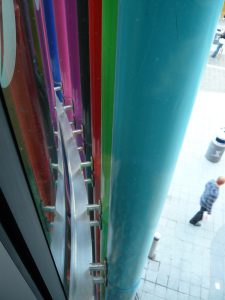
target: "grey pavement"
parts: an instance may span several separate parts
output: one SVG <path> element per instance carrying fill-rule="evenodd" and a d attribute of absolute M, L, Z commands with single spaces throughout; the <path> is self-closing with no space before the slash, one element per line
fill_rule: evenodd
<path fill-rule="evenodd" d="M 225 186 L 221 187 L 220 195 L 213 208 L 211 219 L 202 222 L 202 227 L 195 227 L 189 224 L 189 219 L 199 210 L 199 199 L 206 182 L 211 179 L 215 179 L 220 175 L 225 175 L 225 153 L 219 163 L 210 163 L 205 156 L 209 143 L 220 127 L 225 127 L 225 53 L 223 53 L 216 59 L 209 58 L 192 114 L 168 194 L 157 229 L 162 235 L 157 247 L 155 260 L 148 260 L 142 278 L 138 293 L 136 298 L 142 300 L 154 299 L 191 300 L 216 300 L 225 299 Z"/>

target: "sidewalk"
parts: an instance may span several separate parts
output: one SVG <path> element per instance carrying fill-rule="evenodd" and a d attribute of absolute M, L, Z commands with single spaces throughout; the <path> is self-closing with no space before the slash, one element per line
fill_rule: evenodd
<path fill-rule="evenodd" d="M 198 94 L 189 125 L 171 185 L 160 220 L 157 231 L 162 235 L 157 248 L 155 261 L 149 260 L 144 271 L 142 280 L 138 295 L 141 300 L 154 299 L 152 300 L 164 299 L 179 300 L 183 299 L 194 300 L 200 299 L 207 300 L 219 300 L 225 299 L 225 187 L 221 187 L 220 196 L 213 208 L 211 219 L 207 222 L 202 222 L 202 227 L 195 227 L 189 224 L 189 219 L 199 210 L 199 198 L 204 188 L 205 183 L 209 180 L 225 174 L 225 153 L 219 163 L 211 163 L 204 156 L 211 140 L 218 128 L 225 127 L 225 55 L 215 59 L 209 58 L 200 89 Z"/>

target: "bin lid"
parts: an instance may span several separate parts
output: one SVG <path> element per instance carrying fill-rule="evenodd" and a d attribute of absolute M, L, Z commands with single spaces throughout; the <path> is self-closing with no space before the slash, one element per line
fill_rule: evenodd
<path fill-rule="evenodd" d="M 216 138 L 215 138 L 217 142 L 224 144 L 225 144 L 225 127 L 221 128 L 220 129 L 217 133 Z"/>

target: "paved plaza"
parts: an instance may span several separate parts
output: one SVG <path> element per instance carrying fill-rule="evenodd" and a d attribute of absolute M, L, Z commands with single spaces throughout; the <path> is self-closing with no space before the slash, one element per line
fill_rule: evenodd
<path fill-rule="evenodd" d="M 199 199 L 206 182 L 211 179 L 215 179 L 220 175 L 225 175 L 225 153 L 219 163 L 210 163 L 205 156 L 210 140 L 214 137 L 220 127 L 225 127 L 225 57 L 224 53 L 216 59 L 209 58 L 187 131 L 171 185 L 157 229 L 162 235 L 157 247 L 155 260 L 148 260 L 143 275 L 137 298 L 141 300 L 157 300 L 161 299 L 182 300 L 220 300 L 225 299 L 225 186 L 221 187 L 219 198 L 213 208 L 211 218 L 207 221 L 203 221 L 201 227 L 195 227 L 189 224 L 189 219 L 199 210 Z"/>

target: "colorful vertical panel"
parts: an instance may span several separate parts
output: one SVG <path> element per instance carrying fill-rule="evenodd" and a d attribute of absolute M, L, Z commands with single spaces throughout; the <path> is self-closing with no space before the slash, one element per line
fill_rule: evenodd
<path fill-rule="evenodd" d="M 44 9 L 43 5 L 42 0 L 39 0 L 38 5 L 36 3 L 35 8 L 35 14 L 37 22 L 37 26 L 39 42 L 41 51 L 43 66 L 45 82 L 46 83 L 45 85 L 48 97 L 48 102 L 54 126 L 56 127 L 56 112 L 55 108 L 56 106 L 54 90 L 54 84 L 52 72 L 52 68 L 49 50 L 48 43 L 47 33 L 45 21 Z M 47 107 L 47 102 L 46 105 Z"/>
<path fill-rule="evenodd" d="M 102 144 L 101 146 L 102 150 L 101 183 L 102 214 L 102 227 L 101 250 L 101 258 L 104 259 L 107 254 L 108 219 L 109 209 L 110 174 L 111 164 L 112 133 L 113 113 L 114 92 L 115 70 L 116 45 L 117 27 L 117 0 L 113 1 L 103 0 L 102 3 L 102 102 L 101 106 L 102 110 L 102 125 L 101 123 L 102 131 Z"/>
<path fill-rule="evenodd" d="M 92 153 L 91 127 L 91 116 L 90 93 L 90 74 L 89 67 L 90 69 L 89 60 L 89 31 L 88 8 L 88 0 L 77 0 L 78 25 L 79 46 L 80 68 L 81 83 L 82 103 L 82 109 L 83 113 L 82 118 L 84 134 L 84 140 L 85 152 L 87 160 L 90 160 Z M 91 174 L 87 169 L 87 174 L 90 179 Z M 90 199 L 91 195 L 89 195 L 89 199 L 92 204 L 92 200 Z"/>
<path fill-rule="evenodd" d="M 90 75 L 89 52 L 89 30 L 88 7 L 88 0 L 77 0 L 78 26 L 79 46 L 80 68 L 81 83 L 82 103 L 82 121 L 84 134 L 83 136 L 85 155 L 87 161 L 90 161 L 92 154 L 92 148 L 91 125 L 91 115 L 90 92 Z M 87 187 L 89 205 L 93 203 L 93 189 L 92 185 L 88 184 Z M 92 248 L 92 257 L 95 258 L 95 237 L 94 228 L 91 229 L 93 247 Z M 92 171 L 89 167 L 86 170 L 86 178 L 92 178 Z M 90 218 L 93 218 L 94 213 L 90 213 Z"/>
<path fill-rule="evenodd" d="M 63 96 L 65 105 L 72 105 L 73 109 L 68 110 L 67 113 L 70 121 L 72 122 L 75 120 L 76 124 L 75 125 L 78 129 L 82 122 L 82 113 L 81 90 L 80 77 L 79 54 L 78 35 L 77 12 L 76 1 L 69 0 L 67 1 L 60 0 L 53 2 L 54 8 L 55 19 L 57 38 L 58 49 L 62 83 L 63 89 Z"/>
<path fill-rule="evenodd" d="M 54 82 L 56 86 L 60 84 L 61 82 L 61 78 L 59 60 L 58 50 L 57 45 L 57 41 L 55 27 L 55 20 L 53 6 L 52 0 L 43 0 L 44 9 L 46 26 L 48 39 L 48 43 L 51 61 L 52 71 Z M 61 91 L 57 91 L 57 95 L 60 101 L 62 101 L 62 93 Z"/>
<path fill-rule="evenodd" d="M 67 105 L 73 105 L 73 98 L 74 94 L 73 93 L 72 80 L 70 68 L 70 58 L 68 42 L 67 24 L 66 13 L 66 5 L 64 0 L 60 0 L 58 1 L 53 1 L 55 20 L 56 32 L 58 49 L 61 74 L 63 92 L 64 104 Z M 67 111 L 67 116 L 68 114 L 69 121 L 74 121 L 74 116 L 72 108 L 71 110 Z"/>
<path fill-rule="evenodd" d="M 94 186 L 94 199 L 95 203 L 99 203 L 100 198 L 101 174 L 100 176 L 101 170 L 101 41 L 101 34 L 102 26 L 101 28 L 102 16 L 102 0 L 89 0 L 89 34 L 90 56 L 90 78 L 91 96 L 92 134 L 92 149 L 94 168 L 93 172 L 95 185 Z M 96 229 L 96 260 L 99 261 L 100 259 L 100 234 L 99 229 Z"/>
<path fill-rule="evenodd" d="M 66 5 L 66 13 L 67 27 L 68 41 L 70 65 L 72 85 L 73 98 L 76 121 L 76 127 L 80 128 L 82 121 L 82 109 L 81 90 L 80 69 L 79 52 L 79 48 L 78 27 L 77 6 L 76 1 L 72 0 L 65 1 Z"/>
<path fill-rule="evenodd" d="M 54 137 L 53 128 L 53 123 L 55 119 L 55 112 L 53 103 L 54 103 L 53 99 L 48 97 L 48 95 L 52 96 L 51 90 L 47 93 L 46 87 L 48 83 L 48 79 L 46 75 L 42 53 L 40 46 L 38 34 L 37 24 L 35 16 L 35 8 L 33 2 L 29 2 L 22 0 L 22 5 L 24 13 L 24 19 L 28 37 L 30 49 L 31 54 L 33 63 L 33 68 L 38 91 L 39 101 L 41 109 L 41 113 L 43 117 L 44 125 L 44 130 L 46 134 L 47 145 L 52 162 L 57 162 L 57 156 Z M 47 74 L 48 78 L 50 76 Z"/>
<path fill-rule="evenodd" d="M 21 1 L 9 1 L 1 1 L 1 22 L 2 26 L 1 59 L 3 64 L 7 70 L 11 69 L 12 73 L 11 80 L 6 81 L 1 77 L 1 83 L 5 100 L 15 133 L 20 151 L 36 202 L 39 209 L 41 205 L 40 200 L 46 205 L 54 205 L 55 191 L 50 165 L 50 157 L 48 151 L 48 145 L 46 139 L 44 120 L 43 121 L 39 99 L 38 87 L 34 73 L 33 62 L 30 50 L 30 42 L 27 37 L 27 32 L 25 22 L 24 9 Z M 16 62 L 12 70 L 8 59 Z M 15 46 L 13 40 L 16 32 L 16 43 Z M 8 17 L 12 14 L 11 18 Z"/>

